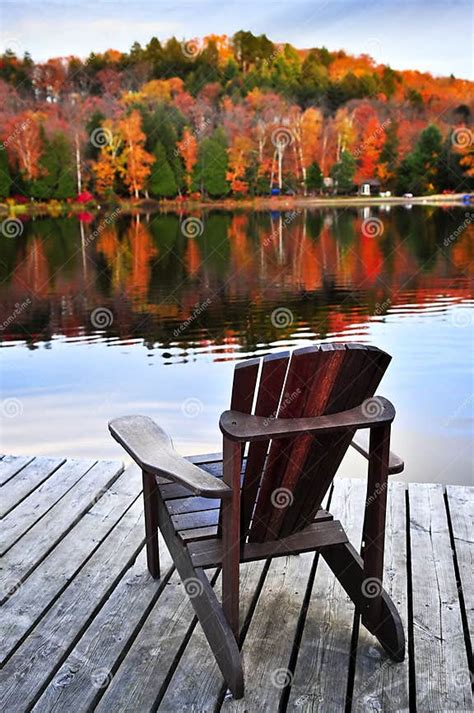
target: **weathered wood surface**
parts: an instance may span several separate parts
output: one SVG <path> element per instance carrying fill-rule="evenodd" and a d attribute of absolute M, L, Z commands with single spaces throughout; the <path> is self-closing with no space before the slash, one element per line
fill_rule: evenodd
<path fill-rule="evenodd" d="M 394 482 L 389 485 L 384 583 L 397 606 L 414 649 L 402 664 L 394 664 L 354 615 L 354 607 L 322 558 L 310 553 L 241 565 L 240 618 L 246 690 L 243 700 L 235 701 L 226 694 L 223 679 L 179 577 L 164 545 L 160 540 L 161 579 L 153 580 L 146 569 L 140 471 L 135 465 L 122 472 L 118 464 L 6 457 L 0 461 L 0 473 L 10 512 L 0 538 L 10 547 L 3 558 L 0 578 L 6 600 L 2 608 L 2 637 L 0 645 L 2 709 L 14 712 L 108 711 L 249 711 L 384 711 L 467 711 L 472 709 L 467 650 L 473 629 L 472 544 L 473 489 L 459 486 L 409 485 Z M 342 522 L 355 547 L 359 550 L 365 501 L 365 481 L 338 479 L 330 494 L 330 512 Z M 182 490 L 183 503 L 172 502 L 176 516 L 192 521 L 203 502 L 191 503 L 187 489 Z M 219 595 L 221 584 L 219 570 L 206 570 Z M 216 516 L 213 512 L 211 534 L 215 535 Z M 60 473 L 81 473 L 63 480 Z M 215 463 L 208 468 L 215 474 L 220 467 Z"/>
<path fill-rule="evenodd" d="M 0 462 L 0 485 L 3 486 L 33 460 L 34 456 L 11 456 L 5 455 Z"/>
<path fill-rule="evenodd" d="M 120 474 L 123 469 L 119 464 L 108 461 L 99 462 L 94 465 L 93 461 L 71 461 L 67 463 L 83 471 L 84 475 L 73 490 L 69 491 L 62 500 L 54 505 L 43 518 L 18 540 L 2 559 L 0 567 L 0 599 L 3 603 L 13 585 L 17 589 L 30 573 L 51 550 L 70 528 L 88 511 Z"/>
<path fill-rule="evenodd" d="M 472 709 L 471 680 L 469 670 L 450 540 L 446 511 L 444 506 L 443 489 L 441 485 L 409 484 L 411 572 L 412 576 L 413 626 L 415 681 L 418 713 L 430 713 L 434 711 L 468 711 Z"/>
<path fill-rule="evenodd" d="M 353 696 L 353 710 L 359 713 L 382 711 L 386 713 L 397 713 L 409 710 L 409 662 L 408 655 L 402 663 L 395 663 L 380 650 L 374 638 L 364 627 L 360 627 L 356 653 L 356 663 Z M 384 585 L 398 609 L 406 633 L 409 627 L 408 616 L 407 555 L 406 528 L 406 493 L 404 484 L 394 481 L 389 484 L 387 508 L 387 532 L 385 552 Z"/>
<path fill-rule="evenodd" d="M 468 490 L 461 486 L 447 486 L 447 499 L 453 537 L 453 546 L 455 551 L 462 596 L 461 600 L 467 627 L 467 635 L 470 642 L 471 652 L 474 648 L 474 511 L 472 499 Z"/>
<path fill-rule="evenodd" d="M 3 623 L 0 641 L 0 662 L 10 655 L 15 647 L 35 625 L 37 621 L 73 578 L 83 565 L 100 545 L 127 510 L 139 496 L 141 480 L 141 471 L 135 466 L 130 466 L 92 507 L 64 537 L 43 561 L 30 575 L 25 585 L 17 588 L 14 593 L 2 606 Z"/>
<path fill-rule="evenodd" d="M 348 684 L 349 667 L 351 652 L 351 635 L 354 623 L 354 606 L 325 562 L 319 556 L 314 581 L 292 679 L 288 710 L 297 711 L 344 710 Z M 364 510 L 365 490 L 363 481 L 337 479 L 335 483 L 329 506 L 330 512 L 343 522 L 347 535 L 357 548 L 360 548 Z"/>
<path fill-rule="evenodd" d="M 13 478 L 0 488 L 0 517 L 4 517 L 13 507 L 17 507 L 26 496 L 34 490 L 59 468 L 65 461 L 65 459 L 37 457 L 27 465 Z"/>
<path fill-rule="evenodd" d="M 36 459 L 25 468 L 22 473 L 11 481 L 13 485 L 20 483 L 27 477 L 36 476 L 41 473 L 41 481 L 38 477 L 39 486 L 31 492 L 31 496 L 25 499 L 6 515 L 2 521 L 0 536 L 0 554 L 2 555 L 25 533 L 49 511 L 85 474 L 83 462 L 71 460 L 61 465 L 61 461 L 57 460 L 42 463 L 40 468 L 32 469 L 40 459 Z M 91 461 L 91 468 L 95 463 Z"/>

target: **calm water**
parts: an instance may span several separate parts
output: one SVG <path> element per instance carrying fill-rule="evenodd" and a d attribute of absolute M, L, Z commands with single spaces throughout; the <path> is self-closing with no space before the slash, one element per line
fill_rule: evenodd
<path fill-rule="evenodd" d="M 135 217 L 83 218 L 38 219 L 25 222 L 18 238 L 1 237 L 2 433 L 2 452 L 122 458 L 122 453 L 107 433 L 107 419 L 128 412 L 142 412 L 156 418 L 171 434 L 182 453 L 220 450 L 218 416 L 227 406 L 235 360 L 316 341 L 357 341 L 375 344 L 392 354 L 393 361 L 378 391 L 394 401 L 398 413 L 393 429 L 393 448 L 406 459 L 406 480 L 472 483 L 473 384 L 472 380 L 474 311 L 472 298 L 473 226 L 466 221 L 466 208 L 416 207 L 408 208 L 321 210 L 284 213 L 197 213 L 191 218 L 172 214 Z M 356 453 L 344 463 L 343 474 L 363 475 L 365 465 Z"/>

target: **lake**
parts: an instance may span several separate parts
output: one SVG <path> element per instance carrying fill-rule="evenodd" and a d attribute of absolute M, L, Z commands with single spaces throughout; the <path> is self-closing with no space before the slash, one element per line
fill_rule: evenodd
<path fill-rule="evenodd" d="M 322 341 L 354 341 L 376 344 L 394 357 L 378 392 L 392 400 L 398 412 L 393 427 L 393 449 L 406 460 L 405 480 L 472 484 L 473 384 L 472 380 L 474 307 L 472 290 L 474 215 L 468 207 L 384 206 L 379 208 L 295 209 L 288 212 L 206 212 L 125 216 L 118 210 L 103 215 L 23 220 L 14 237 L 0 236 L 1 264 L 2 453 L 123 458 L 123 452 L 108 435 L 107 420 L 126 413 L 143 413 L 154 417 L 170 434 L 181 453 L 213 452 L 221 448 L 218 417 L 228 407 L 233 367 L 237 359 Z M 355 452 L 344 461 L 343 475 L 364 475 L 365 462 Z"/>

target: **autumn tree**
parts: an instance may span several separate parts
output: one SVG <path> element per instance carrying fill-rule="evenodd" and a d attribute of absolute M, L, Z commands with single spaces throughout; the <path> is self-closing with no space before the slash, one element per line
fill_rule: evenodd
<path fill-rule="evenodd" d="M 92 167 L 95 177 L 95 185 L 99 195 L 106 196 L 114 191 L 117 176 L 122 171 L 123 163 L 121 152 L 124 140 L 122 133 L 118 130 L 117 126 L 110 120 L 105 120 L 102 125 L 96 132 L 91 134 L 91 141 L 96 147 L 100 147 L 98 159 L 92 163 Z"/>
<path fill-rule="evenodd" d="M 398 136 L 398 121 L 392 120 L 385 129 L 385 139 L 379 156 L 379 160 L 377 170 L 378 175 L 382 182 L 391 184 L 395 177 L 398 160 L 399 137 Z"/>
<path fill-rule="evenodd" d="M 131 195 L 138 199 L 140 191 L 142 191 L 151 172 L 151 167 L 155 160 L 153 156 L 146 151 L 144 147 L 146 136 L 141 127 L 141 118 L 138 111 L 134 110 L 130 114 L 119 121 L 118 127 L 123 137 L 123 148 L 119 170 L 128 189 Z"/>
<path fill-rule="evenodd" d="M 39 161 L 42 149 L 42 142 L 40 126 L 41 115 L 31 111 L 27 111 L 11 119 L 7 124 L 5 133 L 7 137 L 6 142 L 7 150 L 18 167 L 20 173 L 25 180 L 29 181 L 37 177 L 40 173 L 40 168 Z"/>
<path fill-rule="evenodd" d="M 380 161 L 380 155 L 384 145 L 385 137 L 385 126 L 381 125 L 378 118 L 374 115 L 365 123 L 361 132 L 361 143 L 358 150 L 358 167 L 356 176 L 359 181 L 377 176 L 377 168 Z"/>
<path fill-rule="evenodd" d="M 225 178 L 230 182 L 230 187 L 233 193 L 247 193 L 249 186 L 246 177 L 246 172 L 250 162 L 250 158 L 253 151 L 253 144 L 249 136 L 237 136 L 234 141 L 232 146 L 228 150 L 228 170 Z"/>
<path fill-rule="evenodd" d="M 448 168 L 451 174 L 451 180 L 455 180 L 453 187 L 458 188 L 462 186 L 472 190 L 474 183 L 474 135 L 472 129 L 464 123 L 455 127 L 448 137 L 445 147 L 444 163 Z"/>
<path fill-rule="evenodd" d="M 183 133 L 183 137 L 177 144 L 177 150 L 183 161 L 185 169 L 184 179 L 186 187 L 188 191 L 191 189 L 193 171 L 197 161 L 198 153 L 198 143 L 194 134 L 187 127 Z"/>

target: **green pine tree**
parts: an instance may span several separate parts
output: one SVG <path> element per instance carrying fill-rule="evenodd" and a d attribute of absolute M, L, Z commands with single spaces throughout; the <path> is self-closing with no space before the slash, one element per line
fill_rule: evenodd
<path fill-rule="evenodd" d="M 199 155 L 194 174 L 194 189 L 206 193 L 212 197 L 221 197 L 227 194 L 229 190 L 229 185 L 226 179 L 228 164 L 228 159 L 225 142 L 225 137 L 221 131 L 216 130 L 212 137 L 205 139 L 201 144 L 199 148 Z"/>
<path fill-rule="evenodd" d="M 410 192 L 418 194 L 424 194 L 435 193 L 442 188 L 441 182 L 442 178 L 441 163 L 443 152 L 443 142 L 441 133 L 436 126 L 430 124 L 421 134 L 413 151 L 407 155 L 400 165 L 397 178 L 397 191 L 401 193 Z"/>
<path fill-rule="evenodd" d="M 49 140 L 45 140 L 44 148 L 40 161 L 40 176 L 29 183 L 29 195 L 42 200 L 54 199 L 63 200 L 76 196 L 76 184 L 75 167 L 71 147 L 66 136 L 61 133 L 57 133 Z"/>
<path fill-rule="evenodd" d="M 148 183 L 149 192 L 153 197 L 160 198 L 168 198 L 176 196 L 178 189 L 174 173 L 167 159 L 165 150 L 161 142 L 157 141 L 153 153 L 156 159 L 152 167 Z"/>
<path fill-rule="evenodd" d="M 12 179 L 10 173 L 7 154 L 6 150 L 2 147 L 0 150 L 0 197 L 5 198 L 9 196 L 12 183 Z"/>
<path fill-rule="evenodd" d="M 332 166 L 330 174 L 334 181 L 337 192 L 344 193 L 350 193 L 353 187 L 356 168 L 356 161 L 352 155 L 348 151 L 343 151 L 341 154 L 340 160 Z"/>
<path fill-rule="evenodd" d="M 308 168 L 306 174 L 306 187 L 309 192 L 316 192 L 321 190 L 323 186 L 323 175 L 319 165 L 316 161 L 313 161 Z"/>

